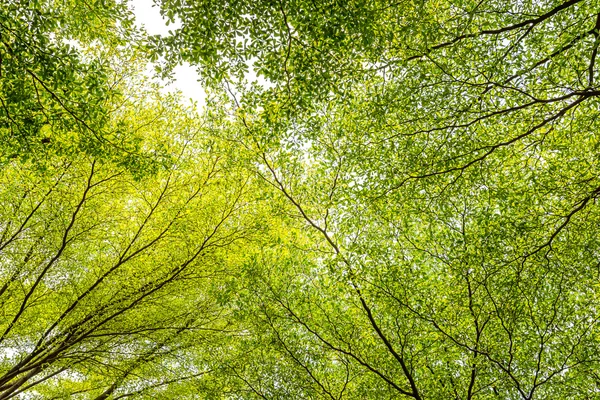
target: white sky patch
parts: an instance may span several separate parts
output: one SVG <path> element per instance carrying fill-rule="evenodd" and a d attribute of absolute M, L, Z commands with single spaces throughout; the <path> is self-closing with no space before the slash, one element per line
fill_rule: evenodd
<path fill-rule="evenodd" d="M 165 19 L 161 16 L 159 7 L 154 4 L 153 0 L 129 0 L 130 6 L 135 16 L 137 25 L 144 28 L 148 34 L 165 36 L 169 35 L 169 31 L 179 28 L 181 25 L 180 21 L 167 25 Z M 174 81 L 165 87 L 165 91 L 181 91 L 184 97 L 188 98 L 197 103 L 199 107 L 205 106 L 206 93 L 202 85 L 198 80 L 199 76 L 195 68 L 188 63 L 177 66 L 174 70 Z"/>
<path fill-rule="evenodd" d="M 165 24 L 168 22 L 161 16 L 159 6 L 155 4 L 153 0 L 129 0 L 129 3 L 135 15 L 138 26 L 144 26 L 149 35 L 158 35 L 165 36 L 169 35 L 169 31 L 180 28 L 182 23 L 178 20 L 177 20 L 169 25 Z"/>

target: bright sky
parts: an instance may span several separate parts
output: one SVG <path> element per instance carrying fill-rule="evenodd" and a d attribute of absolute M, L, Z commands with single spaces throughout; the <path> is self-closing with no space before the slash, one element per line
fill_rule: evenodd
<path fill-rule="evenodd" d="M 135 15 L 138 26 L 144 26 L 147 32 L 152 35 L 168 35 L 169 30 L 177 28 L 180 25 L 176 23 L 167 26 L 165 21 L 160 14 L 159 7 L 154 4 L 153 0 L 129 0 L 130 5 Z M 197 102 L 200 107 L 205 104 L 206 95 L 202 86 L 198 81 L 198 75 L 195 68 L 186 63 L 175 68 L 174 75 L 175 81 L 166 88 L 169 90 L 179 90 L 187 97 Z"/>

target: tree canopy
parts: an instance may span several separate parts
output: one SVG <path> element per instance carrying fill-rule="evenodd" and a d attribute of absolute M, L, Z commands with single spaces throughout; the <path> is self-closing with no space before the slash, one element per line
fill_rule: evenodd
<path fill-rule="evenodd" d="M 252 1 L 156 0 L 164 17 L 181 23 L 167 36 L 150 36 L 135 26 L 127 2 L 8 1 L 0 13 L 0 307 L 0 399 L 212 398 L 217 399 L 593 399 L 600 391 L 599 283 L 600 265 L 599 78 L 600 4 L 595 0 L 544 1 L 368 1 L 258 0 Z M 158 62 L 165 76 L 183 60 L 196 66 L 210 97 L 201 110 L 184 105 L 180 97 L 161 92 L 161 84 L 146 76 L 147 62 Z"/>

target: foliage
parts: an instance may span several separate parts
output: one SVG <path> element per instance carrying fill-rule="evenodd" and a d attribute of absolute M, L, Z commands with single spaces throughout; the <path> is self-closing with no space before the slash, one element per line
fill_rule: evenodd
<path fill-rule="evenodd" d="M 597 230 L 598 167 L 597 160 L 598 100 L 596 59 L 600 24 L 597 4 L 593 1 L 541 2 L 313 2 L 307 1 L 231 2 L 221 8 L 210 2 L 162 1 L 166 16 L 180 18 L 184 26 L 161 44 L 182 49 L 176 56 L 199 65 L 210 84 L 238 85 L 234 108 L 256 171 L 286 201 L 273 212 L 305 239 L 279 238 L 273 253 L 260 252 L 253 261 L 249 285 L 256 294 L 242 297 L 256 326 L 255 348 L 261 359 L 251 368 L 241 362 L 237 373 L 258 398 L 331 398 L 592 398 L 597 389 Z M 245 65 L 251 62 L 266 84 L 248 88 L 243 81 Z"/>
<path fill-rule="evenodd" d="M 31 2 L 32 9 L 12 1 L 2 16 L 2 72 L 0 98 L 4 100 L 0 209 L 0 303 L 0 398 L 235 398 L 595 399 L 600 377 L 598 324 L 599 220 L 597 47 L 600 42 L 600 9 L 594 0 L 504 2 L 500 1 L 259 1 L 161 0 L 162 13 L 182 25 L 171 36 L 147 38 L 131 26 L 130 15 L 121 3 Z M 201 116 L 141 77 L 148 56 L 169 66 L 185 60 L 197 66 L 212 95 Z M 68 47 L 65 40 L 78 39 L 81 48 Z"/>
<path fill-rule="evenodd" d="M 0 166 L 16 158 L 42 163 L 47 153 L 83 152 L 119 163 L 130 163 L 130 169 L 143 174 L 138 163 L 148 164 L 153 157 L 140 149 L 139 140 L 131 131 L 125 133 L 120 126 L 126 121 L 119 121 L 119 105 L 127 101 L 123 85 L 132 71 L 125 66 L 136 58 L 138 35 L 132 28 L 132 19 L 126 3 L 110 1 L 93 4 L 77 1 L 9 1 L 0 12 L 0 75 L 2 79 L 0 90 L 0 139 L 3 143 Z M 67 147 L 56 144 L 63 137 L 68 137 L 70 142 Z M 134 61 L 133 65 L 141 65 Z"/>

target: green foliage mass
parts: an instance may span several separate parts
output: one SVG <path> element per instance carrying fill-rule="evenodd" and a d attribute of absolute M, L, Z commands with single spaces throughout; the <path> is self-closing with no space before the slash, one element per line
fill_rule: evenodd
<path fill-rule="evenodd" d="M 167 20 L 182 22 L 169 36 L 149 36 L 134 27 L 126 2 L 9 1 L 0 12 L 0 183 L 0 399 L 119 399 L 126 398 L 205 399 L 594 399 L 599 394 L 600 216 L 598 46 L 600 42 L 600 5 L 596 0 L 542 1 L 369 1 L 258 0 L 254 1 L 156 0 Z M 150 60 L 159 61 L 166 75 L 183 60 L 197 67 L 210 96 L 202 112 L 182 105 L 180 97 L 166 94 L 142 72 Z"/>

